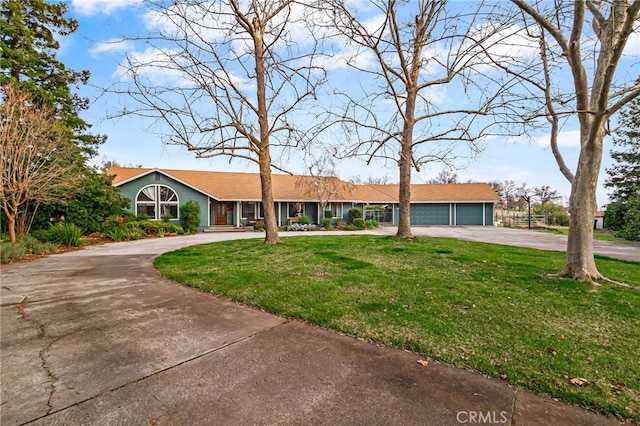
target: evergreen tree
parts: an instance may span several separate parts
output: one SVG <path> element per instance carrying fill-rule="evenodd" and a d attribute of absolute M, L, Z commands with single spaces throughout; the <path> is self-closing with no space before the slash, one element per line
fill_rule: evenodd
<path fill-rule="evenodd" d="M 619 127 L 613 144 L 621 149 L 611 151 L 611 155 L 616 164 L 606 170 L 609 175 L 604 185 L 613 190 L 610 194 L 611 203 L 607 206 L 605 220 L 606 225 L 618 231 L 620 236 L 630 239 L 640 239 L 639 207 L 640 203 L 640 98 L 635 98 L 620 115 Z"/>
<path fill-rule="evenodd" d="M 79 112 L 88 107 L 88 101 L 71 92 L 71 88 L 80 84 L 86 84 L 89 78 L 89 71 L 74 71 L 66 68 L 64 64 L 56 59 L 56 53 L 60 46 L 55 35 L 65 36 L 75 32 L 79 26 L 77 20 L 64 17 L 68 7 L 65 2 L 51 3 L 44 0 L 0 0 L 0 86 L 5 87 L 10 83 L 17 84 L 20 89 L 30 93 L 34 101 L 49 105 L 57 109 L 61 116 L 62 121 L 68 129 L 70 142 L 78 146 L 78 161 L 82 163 L 97 153 L 97 146 L 104 141 L 103 137 L 86 133 L 91 126 L 79 117 Z"/>
<path fill-rule="evenodd" d="M 88 133 L 90 125 L 80 118 L 79 113 L 88 107 L 88 100 L 75 94 L 72 89 L 88 82 L 90 72 L 69 70 L 56 56 L 60 45 L 56 38 L 66 36 L 78 30 L 78 22 L 74 19 L 65 17 L 68 6 L 65 2 L 49 2 L 45 0 L 0 0 L 0 86 L 5 94 L 10 86 L 29 94 L 32 101 L 43 109 L 54 108 L 66 135 L 60 143 L 64 145 L 59 148 L 66 153 L 65 159 L 73 176 L 69 179 L 82 181 L 83 185 L 75 185 L 73 193 L 70 189 L 65 198 L 50 199 L 45 205 L 33 200 L 27 200 L 27 210 L 21 213 L 28 217 L 35 217 L 36 228 L 47 224 L 49 216 L 64 216 L 78 225 L 86 232 L 96 231 L 105 217 L 119 211 L 125 204 L 119 190 L 111 186 L 111 180 L 107 175 L 88 166 L 88 160 L 97 154 L 97 147 L 104 141 L 104 137 Z M 21 232 L 28 232 L 28 225 Z"/>

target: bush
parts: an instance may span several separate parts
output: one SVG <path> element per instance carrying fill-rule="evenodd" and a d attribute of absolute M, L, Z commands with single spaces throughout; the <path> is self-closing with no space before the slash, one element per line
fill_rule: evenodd
<path fill-rule="evenodd" d="M 324 218 L 332 219 L 333 217 L 333 211 L 331 210 L 325 210 L 324 213 Z"/>
<path fill-rule="evenodd" d="M 4 242 L 0 244 L 0 261 L 3 263 L 8 263 L 15 260 L 19 260 L 23 258 L 27 255 L 28 251 L 26 247 L 18 241 L 19 242 L 14 243 L 8 242 Z"/>
<path fill-rule="evenodd" d="M 196 232 L 200 224 L 200 207 L 198 203 L 192 200 L 188 200 L 184 205 L 180 206 L 180 211 L 182 219 L 182 225 L 185 232 L 191 234 Z"/>
<path fill-rule="evenodd" d="M 32 253 L 37 255 L 44 254 L 54 251 L 58 245 L 48 242 L 42 242 L 32 236 L 23 237 L 15 243 L 5 242 L 0 243 L 0 263 L 9 263 L 12 261 L 21 260 L 29 254 Z"/>
<path fill-rule="evenodd" d="M 379 223 L 376 219 L 365 220 L 365 227 L 368 229 L 375 229 L 379 227 Z"/>
<path fill-rule="evenodd" d="M 361 230 L 365 229 L 365 220 L 360 217 L 356 218 L 355 217 L 352 221 L 352 225 L 355 226 L 356 229 Z"/>
<path fill-rule="evenodd" d="M 39 207 L 33 221 L 33 229 L 49 230 L 50 218 L 57 218 L 64 216 L 67 222 L 73 223 L 82 229 L 85 235 L 101 231 L 103 221 L 105 217 L 117 214 L 124 208 L 130 206 L 130 200 L 122 194 L 120 189 L 112 185 L 113 177 L 97 171 L 90 167 L 85 167 L 81 172 L 83 177 L 81 185 L 70 200 L 64 205 L 43 205 Z"/>
<path fill-rule="evenodd" d="M 552 203 L 546 203 L 544 204 L 538 204 L 532 207 L 532 214 L 536 214 L 545 215 L 547 219 L 547 223 L 550 225 L 559 226 L 569 226 L 569 216 L 567 212 L 560 206 Z"/>
<path fill-rule="evenodd" d="M 265 230 L 265 225 L 263 221 L 258 220 L 258 221 L 255 222 L 253 226 L 255 231 L 261 231 Z"/>
<path fill-rule="evenodd" d="M 631 241 L 640 241 L 640 195 L 633 195 L 628 198 L 626 205 L 626 210 L 624 214 L 624 226 L 616 235 Z"/>
<path fill-rule="evenodd" d="M 348 223 L 353 224 L 355 219 L 363 218 L 362 217 L 362 210 L 361 210 L 357 208 L 353 208 L 349 210 L 348 215 L 349 220 Z"/>
<path fill-rule="evenodd" d="M 163 222 L 168 223 L 170 223 L 171 219 L 175 218 L 170 213 L 166 213 L 166 214 L 162 216 L 162 218 Z"/>
<path fill-rule="evenodd" d="M 80 246 L 82 237 L 82 229 L 73 223 L 58 223 L 60 224 L 53 225 L 45 234 L 46 241 L 58 244 L 62 244 L 68 247 L 76 247 Z"/>
<path fill-rule="evenodd" d="M 322 227 L 328 230 L 333 228 L 332 223 L 331 224 L 332 220 L 333 219 L 329 218 L 326 217 L 321 220 L 321 227 Z"/>
<path fill-rule="evenodd" d="M 287 231 L 315 231 L 316 229 L 316 225 L 312 224 L 306 224 L 294 223 L 292 224 L 287 226 Z"/>
<path fill-rule="evenodd" d="M 312 222 L 309 216 L 304 215 L 297 217 L 297 223 L 301 225 L 308 225 L 312 224 Z"/>
<path fill-rule="evenodd" d="M 113 227 L 105 231 L 105 235 L 114 241 L 121 241 L 136 240 L 142 238 L 144 232 L 135 223 L 131 223 L 126 225 Z"/>
<path fill-rule="evenodd" d="M 156 235 L 163 236 L 165 232 L 170 232 L 170 230 L 173 225 L 169 223 L 163 221 L 159 221 L 143 220 L 145 221 L 134 222 L 127 226 L 133 227 L 137 227 L 141 230 L 143 234 L 148 235 Z"/>
<path fill-rule="evenodd" d="M 347 231 L 354 231 L 358 230 L 355 225 L 351 224 L 348 224 L 344 226 L 343 229 Z"/>

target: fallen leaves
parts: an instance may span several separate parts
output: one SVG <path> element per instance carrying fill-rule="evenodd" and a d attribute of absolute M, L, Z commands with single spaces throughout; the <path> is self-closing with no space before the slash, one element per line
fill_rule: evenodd
<path fill-rule="evenodd" d="M 574 378 L 569 378 L 568 376 L 564 376 L 566 380 L 567 380 L 572 384 L 576 386 L 582 387 L 588 383 L 588 381 L 587 379 L 578 377 Z"/>
<path fill-rule="evenodd" d="M 421 359 L 416 361 L 418 362 L 417 363 L 425 367 L 429 365 L 429 361 Z"/>

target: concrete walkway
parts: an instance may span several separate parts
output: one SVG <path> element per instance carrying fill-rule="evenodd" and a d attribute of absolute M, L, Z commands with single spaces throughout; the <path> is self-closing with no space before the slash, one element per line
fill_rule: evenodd
<path fill-rule="evenodd" d="M 418 363 L 420 356 L 404 351 L 381 347 L 297 321 L 291 321 L 247 307 L 166 280 L 152 269 L 152 259 L 161 253 L 190 245 L 236 238 L 261 238 L 261 234 L 206 234 L 101 245 L 25 263 L 3 265 L 1 278 L 0 417 L 1 425 L 26 424 L 118 424 L 135 425 L 354 424 L 452 425 L 459 424 L 551 424 L 596 425 L 617 424 L 614 420 L 544 398 L 472 372 L 432 362 L 427 367 Z M 460 238 L 473 238 L 478 228 L 415 228 L 416 235 L 453 232 Z M 627 247 L 623 252 L 635 251 L 638 247 Z M 508 240 L 517 234 L 504 234 Z M 379 233 L 394 232 L 386 228 Z"/>

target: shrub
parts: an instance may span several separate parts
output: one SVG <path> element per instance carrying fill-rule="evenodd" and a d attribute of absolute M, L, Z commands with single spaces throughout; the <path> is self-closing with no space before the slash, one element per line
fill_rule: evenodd
<path fill-rule="evenodd" d="M 154 234 L 158 235 L 162 234 L 163 236 L 171 224 L 163 221 L 157 221 L 146 220 L 133 223 L 129 226 L 134 226 L 139 228 L 143 233 L 143 234 L 150 235 Z"/>
<path fill-rule="evenodd" d="M 351 224 L 346 224 L 348 225 L 344 225 L 343 229 L 347 231 L 353 231 L 358 230 L 355 225 Z"/>
<path fill-rule="evenodd" d="M 200 224 L 200 207 L 198 203 L 192 200 L 188 200 L 184 205 L 180 206 L 180 210 L 182 219 L 182 225 L 185 233 L 195 233 Z"/>
<path fill-rule="evenodd" d="M 314 224 L 301 224 L 298 222 L 287 226 L 287 231 L 315 231 L 316 229 L 316 225 Z"/>
<path fill-rule="evenodd" d="M 255 222 L 253 226 L 255 231 L 262 231 L 265 229 L 265 225 L 263 221 L 258 220 L 258 221 Z"/>
<path fill-rule="evenodd" d="M 28 236 L 23 237 L 15 243 L 5 242 L 0 243 L 0 263 L 9 263 L 12 261 L 21 260 L 29 254 L 32 253 L 37 255 L 44 254 L 54 251 L 56 249 L 57 245 L 47 242 L 42 242 L 32 236 L 26 235 Z"/>
<path fill-rule="evenodd" d="M 64 216 L 67 222 L 73 223 L 82 229 L 85 235 L 95 232 L 101 231 L 104 218 L 119 213 L 123 208 L 127 208 L 130 204 L 130 200 L 122 194 L 120 189 L 112 185 L 112 177 L 99 172 L 90 167 L 85 167 L 77 172 L 82 174 L 82 183 L 74 193 L 73 197 L 64 205 L 53 204 L 40 206 L 34 218 L 33 229 L 49 230 L 51 217 L 57 218 Z"/>
<path fill-rule="evenodd" d="M 552 203 L 546 203 L 544 204 L 538 204 L 532 207 L 532 214 L 536 214 L 545 215 L 547 219 L 547 223 L 550 225 L 563 226 L 569 226 L 569 216 L 567 212 L 560 206 Z"/>
<path fill-rule="evenodd" d="M 81 244 L 82 234 L 82 229 L 73 223 L 58 223 L 60 224 L 53 225 L 45 234 L 46 241 L 58 244 L 62 244 L 68 247 L 77 247 Z"/>
<path fill-rule="evenodd" d="M 363 218 L 362 217 L 362 210 L 361 210 L 357 208 L 353 208 L 349 210 L 348 215 L 348 219 L 349 219 L 348 223 L 353 224 L 355 219 Z"/>
<path fill-rule="evenodd" d="M 166 214 L 162 216 L 162 218 L 163 222 L 168 223 L 170 223 L 171 219 L 175 218 L 170 213 L 166 213 Z"/>
<path fill-rule="evenodd" d="M 324 213 L 324 218 L 332 219 L 333 217 L 333 211 L 331 210 L 325 210 Z"/>
<path fill-rule="evenodd" d="M 365 227 L 368 229 L 375 229 L 379 227 L 379 223 L 376 219 L 365 220 Z"/>
<path fill-rule="evenodd" d="M 301 216 L 299 216 L 297 220 L 297 223 L 301 225 L 308 225 L 312 224 L 312 222 L 309 216 L 303 215 Z"/>
<path fill-rule="evenodd" d="M 4 242 L 0 244 L 0 259 L 2 263 L 8 263 L 14 260 L 19 260 L 23 258 L 27 255 L 28 251 L 26 247 L 18 241 L 19 242 L 14 243 L 8 242 Z"/>
<path fill-rule="evenodd" d="M 354 218 L 352 222 L 352 225 L 354 225 L 356 229 L 360 230 L 365 229 L 365 220 L 360 217 L 356 218 Z"/>
<path fill-rule="evenodd" d="M 105 231 L 105 235 L 114 241 L 121 241 L 136 240 L 141 238 L 144 234 L 143 230 L 135 223 L 130 223 L 116 226 L 110 228 Z"/>
<path fill-rule="evenodd" d="M 55 243 L 47 242 L 39 242 L 38 244 L 32 247 L 32 252 L 37 255 L 50 253 L 56 250 L 57 246 Z"/>
<path fill-rule="evenodd" d="M 326 217 L 321 220 L 321 227 L 322 227 L 328 230 L 333 228 L 331 223 L 333 219 L 329 218 Z"/>

